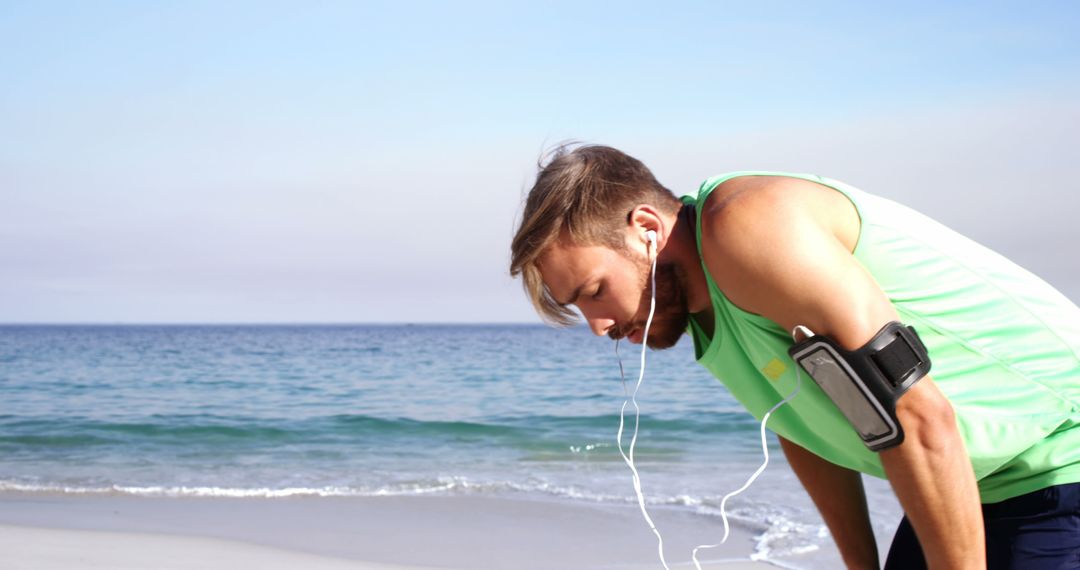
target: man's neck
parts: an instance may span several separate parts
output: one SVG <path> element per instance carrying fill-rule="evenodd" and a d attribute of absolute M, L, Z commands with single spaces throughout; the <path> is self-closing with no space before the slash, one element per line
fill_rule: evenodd
<path fill-rule="evenodd" d="M 684 205 L 674 219 L 674 224 L 668 238 L 668 242 L 661 253 L 658 262 L 663 263 L 670 263 L 681 269 L 682 274 L 686 276 L 686 295 L 689 313 L 696 314 L 705 311 L 711 312 L 711 300 L 696 237 L 696 212 L 693 205 Z"/>

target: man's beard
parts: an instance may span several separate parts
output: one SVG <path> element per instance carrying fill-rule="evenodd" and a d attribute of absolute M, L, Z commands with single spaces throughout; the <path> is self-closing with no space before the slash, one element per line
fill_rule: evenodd
<path fill-rule="evenodd" d="M 656 310 L 645 341 L 650 348 L 658 350 L 669 348 L 675 345 L 685 332 L 689 322 L 689 314 L 686 293 L 686 278 L 681 268 L 673 264 L 656 265 Z M 651 287 L 650 280 L 651 262 L 642 259 L 639 265 L 641 269 L 642 295 L 639 305 L 639 313 L 647 317 L 651 299 Z M 614 339 L 638 327 L 644 328 L 646 320 L 628 324 L 624 330 L 611 332 Z"/>

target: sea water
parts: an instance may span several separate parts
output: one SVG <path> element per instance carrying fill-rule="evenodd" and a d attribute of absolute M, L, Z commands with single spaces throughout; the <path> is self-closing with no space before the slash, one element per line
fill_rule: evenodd
<path fill-rule="evenodd" d="M 549 500 L 635 504 L 630 475 L 614 444 L 623 392 L 612 343 L 581 328 L 557 330 L 537 325 L 435 325 L 261 326 L 0 326 L 0 491 L 193 497 L 376 496 L 442 494 L 525 495 Z M 704 517 L 719 517 L 720 498 L 743 483 L 762 461 L 757 423 L 695 359 L 686 337 L 673 349 L 649 352 L 646 377 L 638 398 L 642 412 L 636 458 L 649 508 L 685 510 Z M 770 435 L 773 464 L 753 488 L 729 502 L 729 516 L 756 536 L 755 556 L 805 568 L 836 564 L 836 552 L 825 528 Z M 885 484 L 869 485 L 871 510 L 879 537 L 885 541 L 901 515 Z M 622 347 L 628 382 L 636 382 L 637 346 Z"/>

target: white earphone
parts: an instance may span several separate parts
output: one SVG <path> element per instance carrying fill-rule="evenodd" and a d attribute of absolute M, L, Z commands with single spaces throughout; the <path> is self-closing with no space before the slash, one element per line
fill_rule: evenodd
<path fill-rule="evenodd" d="M 650 307 L 643 334 L 638 380 L 632 392 L 628 391 L 622 360 L 619 354 L 619 344 L 616 340 L 615 350 L 619 363 L 619 370 L 626 397 L 620 409 L 618 429 L 616 439 L 620 454 L 632 473 L 633 486 L 640 510 L 649 528 L 657 538 L 658 553 L 661 564 L 665 570 L 671 570 L 665 558 L 663 537 L 647 511 L 640 475 L 634 463 L 634 452 L 639 433 L 640 411 L 636 396 L 644 378 L 645 370 L 645 358 L 649 332 L 656 307 L 656 257 L 653 252 L 657 246 L 657 233 L 653 230 L 647 230 L 644 234 L 650 248 L 651 273 L 651 294 Z M 703 570 L 697 557 L 700 550 L 714 548 L 726 543 L 730 533 L 730 528 L 726 511 L 727 502 L 732 497 L 741 493 L 751 486 L 766 468 L 769 462 L 769 456 L 766 435 L 766 425 L 772 413 L 795 397 L 801 389 L 801 379 L 798 366 L 795 366 L 796 386 L 793 391 L 765 413 L 760 424 L 760 436 L 764 461 L 742 486 L 724 496 L 720 505 L 724 533 L 719 543 L 699 545 L 693 549 L 691 558 L 696 570 Z M 625 425 L 625 411 L 631 404 L 634 409 L 633 432 L 628 451 L 624 450 L 622 437 Z M 808 330 L 800 326 L 791 332 L 794 339 L 798 329 L 802 328 L 805 335 Z"/>

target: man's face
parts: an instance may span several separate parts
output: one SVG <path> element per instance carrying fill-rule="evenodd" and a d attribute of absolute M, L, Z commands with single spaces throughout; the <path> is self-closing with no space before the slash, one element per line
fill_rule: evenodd
<path fill-rule="evenodd" d="M 624 337 L 635 343 L 641 343 L 650 306 L 650 288 L 649 284 L 650 262 L 644 249 L 634 249 L 632 245 L 619 252 L 605 246 L 584 246 L 564 244 L 561 240 L 541 254 L 538 264 L 544 282 L 555 299 L 560 303 L 576 305 L 596 335 L 606 334 L 615 339 Z M 685 278 L 675 265 L 658 265 L 656 279 L 656 308 L 647 343 L 653 349 L 668 348 L 675 345 L 685 330 L 689 320 L 685 288 Z"/>

